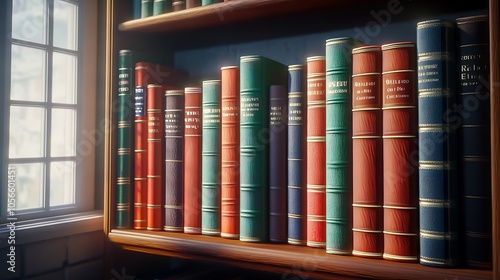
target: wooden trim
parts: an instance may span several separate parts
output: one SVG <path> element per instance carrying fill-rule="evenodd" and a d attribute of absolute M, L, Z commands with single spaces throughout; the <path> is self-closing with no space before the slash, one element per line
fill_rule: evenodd
<path fill-rule="evenodd" d="M 285 274 L 300 273 L 322 278 L 326 277 L 330 278 L 337 275 L 359 278 L 394 279 L 410 279 L 414 280 L 427 279 L 492 279 L 492 271 L 488 270 L 460 269 L 447 269 L 427 267 L 416 263 L 404 263 L 350 256 L 329 255 L 322 249 L 284 244 L 260 243 L 250 243 L 202 235 L 191 235 L 183 233 L 169 233 L 161 231 L 156 232 L 141 230 L 112 230 L 109 236 L 110 241 L 117 244 L 122 244 L 124 249 L 132 250 L 162 255 L 219 262 L 237 266 L 276 272 Z"/>
<path fill-rule="evenodd" d="M 499 251 L 500 241 L 500 65 L 500 33 L 499 29 L 500 25 L 500 13 L 498 0 L 489 0 L 489 10 L 490 50 L 490 98 L 491 154 L 491 173 L 492 209 L 492 228 L 493 272 L 493 279 L 500 279 L 500 255 Z"/>

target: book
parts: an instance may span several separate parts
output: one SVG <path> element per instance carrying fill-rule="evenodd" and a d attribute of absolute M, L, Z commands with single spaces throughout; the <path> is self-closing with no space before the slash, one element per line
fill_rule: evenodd
<path fill-rule="evenodd" d="M 268 170 L 269 116 L 269 85 L 274 84 L 286 85 L 287 79 L 287 68 L 284 64 L 260 55 L 250 55 L 240 57 L 240 240 L 248 242 L 264 242 L 268 240 L 268 185 L 269 181 Z"/>
<path fill-rule="evenodd" d="M 492 244 L 491 172 L 490 145 L 490 110 L 489 35 L 488 16 L 484 15 L 456 18 L 457 27 L 458 77 L 458 105 L 461 110 L 455 113 L 452 125 L 459 125 L 459 162 L 461 208 L 462 231 L 464 247 L 465 265 L 470 267 L 483 268 L 492 268 L 492 254 L 491 250 Z"/>
<path fill-rule="evenodd" d="M 418 174 L 417 119 L 416 86 L 415 82 L 416 62 L 415 44 L 411 42 L 396 42 L 382 45 L 382 75 L 383 143 L 383 169 L 384 183 L 383 187 L 384 237 L 384 249 L 383 258 L 388 260 L 414 262 L 418 260 Z"/>
<path fill-rule="evenodd" d="M 179 1 L 173 1 L 172 4 L 172 11 L 178 11 L 186 9 L 186 2 L 183 0 Z"/>
<path fill-rule="evenodd" d="M 153 4 L 152 15 L 158 15 L 169 12 L 172 10 L 172 1 L 170 0 L 154 0 Z"/>
<path fill-rule="evenodd" d="M 163 219 L 162 216 L 163 197 L 164 167 L 163 153 L 164 145 L 164 118 L 162 115 L 164 112 L 164 86 L 157 84 L 148 84 L 147 89 L 146 103 L 147 113 L 147 230 L 162 230 Z"/>
<path fill-rule="evenodd" d="M 141 0 L 141 18 L 143 18 L 148 17 L 153 15 L 153 0 Z"/>
<path fill-rule="evenodd" d="M 440 19 L 433 19 L 419 22 L 416 27 L 417 35 L 416 39 L 418 88 L 418 106 L 419 172 L 418 176 L 419 186 L 420 255 L 419 260 L 421 264 L 429 266 L 446 267 L 456 266 L 458 262 L 458 221 L 458 203 L 457 158 L 456 129 L 452 128 L 451 118 L 447 115 L 456 103 L 456 66 L 455 51 L 456 47 L 455 36 L 456 30 L 454 21 Z"/>
<path fill-rule="evenodd" d="M 223 2 L 223 0 L 202 0 L 201 4 L 202 6 L 218 3 Z"/>
<path fill-rule="evenodd" d="M 185 96 L 183 88 L 176 90 L 165 90 L 165 176 L 164 223 L 163 229 L 166 231 L 183 232 L 183 224 L 184 210 L 183 206 L 184 192 L 184 129 L 184 122 Z"/>
<path fill-rule="evenodd" d="M 326 66 L 326 120 L 325 124 L 326 134 L 326 253 L 345 255 L 352 253 L 352 210 L 351 206 L 352 196 L 351 170 L 352 154 L 352 137 L 351 116 L 352 112 L 351 97 L 351 81 L 352 63 L 351 56 L 352 48 L 361 44 L 357 40 L 347 37 L 327 39 L 325 52 Z"/>
<path fill-rule="evenodd" d="M 137 19 L 141 18 L 141 10 L 142 0 L 132 0 L 132 19 Z"/>
<path fill-rule="evenodd" d="M 326 244 L 326 145 L 325 141 L 326 137 L 326 130 L 325 126 L 326 118 L 326 64 L 324 56 L 311 56 L 306 59 L 307 66 L 306 79 L 307 85 L 306 89 L 307 95 L 307 166 L 306 164 L 307 180 L 307 246 L 314 247 L 325 248 Z"/>
<path fill-rule="evenodd" d="M 287 148 L 287 116 L 288 110 L 287 85 L 270 85 L 269 90 L 269 241 L 274 242 L 283 243 L 287 242 Z"/>
<path fill-rule="evenodd" d="M 206 80 L 202 82 L 202 138 L 201 161 L 202 165 L 201 208 L 202 234 L 220 236 L 220 207 L 221 202 L 220 198 L 221 186 L 221 94 L 221 84 L 220 80 Z"/>
<path fill-rule="evenodd" d="M 184 156 L 184 233 L 201 234 L 201 154 L 202 112 L 201 114 L 202 91 L 202 87 L 185 87 L 185 103 Z"/>
<path fill-rule="evenodd" d="M 352 51 L 352 175 L 352 190 L 353 194 L 352 203 L 353 214 L 352 219 L 353 227 L 352 232 L 353 244 L 352 254 L 359 257 L 381 258 L 383 253 L 383 168 L 382 131 L 382 102 L 381 98 L 382 84 L 382 58 L 380 45 L 355 47 Z"/>
<path fill-rule="evenodd" d="M 187 9 L 196 7 L 201 6 L 201 0 L 185 0 L 186 6 L 185 8 Z"/>
<path fill-rule="evenodd" d="M 307 100 L 305 94 L 305 73 L 304 65 L 300 64 L 288 65 L 288 144 L 287 148 L 288 168 L 288 243 L 295 245 L 305 245 L 306 243 L 307 188 L 306 167 L 307 161 L 306 144 L 307 130 L 306 125 L 307 117 L 306 113 L 307 107 Z"/>
<path fill-rule="evenodd" d="M 225 238 L 239 239 L 239 208 L 240 195 L 239 186 L 240 179 L 239 172 L 239 153 L 240 149 L 239 144 L 239 126 L 240 122 L 239 111 L 240 101 L 239 97 L 240 93 L 240 73 L 239 66 L 226 66 L 221 68 L 221 165 L 221 236 Z"/>

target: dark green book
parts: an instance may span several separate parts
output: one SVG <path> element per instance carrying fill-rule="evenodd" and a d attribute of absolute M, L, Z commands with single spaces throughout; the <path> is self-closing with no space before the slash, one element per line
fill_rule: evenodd
<path fill-rule="evenodd" d="M 202 0 L 202 6 L 208 5 L 216 3 L 223 2 L 223 0 Z"/>
<path fill-rule="evenodd" d="M 202 82 L 202 188 L 202 211 L 201 215 L 202 225 L 202 234 L 211 235 L 220 235 L 220 213 L 221 165 L 221 95 L 220 80 L 208 80 Z"/>
<path fill-rule="evenodd" d="M 269 112 L 269 85 L 274 84 L 287 85 L 287 66 L 281 63 L 259 55 L 251 55 L 240 57 L 240 240 L 250 242 L 265 242 L 268 238 L 268 177 Z"/>
<path fill-rule="evenodd" d="M 152 15 L 158 15 L 169 12 L 172 10 L 172 1 L 170 0 L 154 0 L 153 4 Z"/>
<path fill-rule="evenodd" d="M 141 18 L 143 18 L 148 17 L 153 15 L 153 0 L 141 0 Z"/>
<path fill-rule="evenodd" d="M 353 38 L 341 37 L 327 40 L 325 56 L 326 60 L 326 184 L 326 252 L 334 254 L 352 254 L 352 212 L 351 208 L 352 200 L 352 165 L 352 140 L 351 117 L 352 112 L 351 87 L 352 64 L 351 55 L 353 47 L 362 45 Z"/>

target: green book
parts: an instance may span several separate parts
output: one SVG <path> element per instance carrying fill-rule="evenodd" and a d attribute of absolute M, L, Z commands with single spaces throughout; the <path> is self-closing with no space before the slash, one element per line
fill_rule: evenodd
<path fill-rule="evenodd" d="M 216 3 L 223 2 L 223 0 L 202 0 L 202 6 L 208 5 Z"/>
<path fill-rule="evenodd" d="M 172 1 L 170 0 L 154 0 L 153 5 L 152 14 L 153 16 L 158 15 L 169 12 L 172 10 Z"/>
<path fill-rule="evenodd" d="M 274 84 L 287 85 L 287 66 L 281 63 L 259 55 L 251 55 L 240 57 L 240 240 L 248 242 L 265 242 L 268 238 L 268 154 L 269 132 L 269 85 Z"/>
<path fill-rule="evenodd" d="M 202 82 L 202 191 L 202 211 L 201 215 L 202 225 L 202 234 L 211 235 L 220 235 L 220 209 L 221 169 L 221 95 L 220 80 L 208 80 Z"/>
<path fill-rule="evenodd" d="M 351 81 L 352 70 L 351 59 L 352 48 L 361 45 L 357 40 L 346 37 L 327 39 L 325 52 L 326 64 L 326 189 L 326 252 L 334 254 L 352 254 L 352 212 L 351 208 L 352 200 L 352 150 L 352 140 L 351 117 L 352 112 Z"/>
<path fill-rule="evenodd" d="M 148 17 L 153 15 L 153 0 L 141 0 L 141 18 L 143 18 Z"/>

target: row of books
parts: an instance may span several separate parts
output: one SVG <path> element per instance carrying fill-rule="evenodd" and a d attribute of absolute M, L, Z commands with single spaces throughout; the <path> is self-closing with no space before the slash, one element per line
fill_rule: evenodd
<path fill-rule="evenodd" d="M 418 261 L 425 265 L 443 267 L 456 266 L 464 260 L 471 267 L 489 268 L 491 264 L 491 207 L 489 157 L 488 21 L 486 16 L 473 16 L 452 21 L 436 19 L 418 23 L 416 43 L 402 42 L 368 46 L 352 38 L 335 38 L 325 41 L 325 55 L 307 57 L 306 64 L 286 65 L 261 55 L 241 56 L 239 65 L 222 67 L 219 79 L 202 81 L 202 86 L 184 87 L 186 72 L 146 62 L 135 63 L 129 51 L 121 51 L 118 105 L 116 219 L 116 227 L 173 231 L 220 236 L 250 242 L 277 242 L 325 248 L 327 253 L 377 258 L 400 261 Z M 135 125 L 128 113 L 135 97 Z"/>
<path fill-rule="evenodd" d="M 209 5 L 221 2 L 224 2 L 224 0 L 133 0 L 133 15 L 134 19 L 143 18 L 162 14 L 172 12 L 179 11 L 196 7 Z"/>

